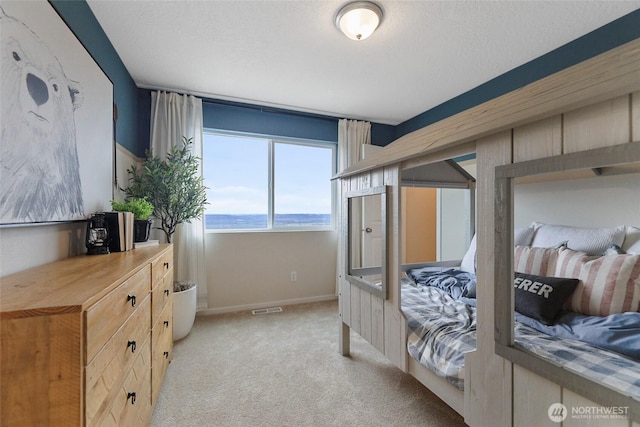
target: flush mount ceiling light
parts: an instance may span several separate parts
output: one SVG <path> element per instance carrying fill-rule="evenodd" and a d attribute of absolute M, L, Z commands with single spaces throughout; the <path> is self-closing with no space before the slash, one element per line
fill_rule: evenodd
<path fill-rule="evenodd" d="M 336 26 L 349 38 L 353 40 L 363 40 L 370 36 L 377 28 L 382 20 L 383 16 L 382 9 L 375 3 L 368 1 L 357 1 L 346 4 L 338 11 L 335 21 Z"/>

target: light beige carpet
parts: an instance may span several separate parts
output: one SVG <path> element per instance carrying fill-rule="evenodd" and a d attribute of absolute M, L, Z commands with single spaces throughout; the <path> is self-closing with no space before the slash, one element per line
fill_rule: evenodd
<path fill-rule="evenodd" d="M 465 426 L 463 419 L 411 376 L 403 373 L 355 333 L 351 333 L 351 357 L 343 357 L 338 352 L 338 335 L 339 321 L 337 301 L 283 307 L 283 313 L 253 315 L 249 312 L 203 317 L 197 317 L 190 335 L 175 344 L 173 355 L 152 419 L 152 426 L 448 426 Z"/>

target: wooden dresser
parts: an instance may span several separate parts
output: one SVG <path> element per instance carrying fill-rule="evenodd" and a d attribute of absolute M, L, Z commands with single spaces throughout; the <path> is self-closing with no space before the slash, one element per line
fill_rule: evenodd
<path fill-rule="evenodd" d="M 159 393 L 172 351 L 172 307 L 173 249 L 169 244 L 104 255 L 73 257 L 0 278 L 0 426 L 38 426 L 149 425 L 153 406 Z"/>

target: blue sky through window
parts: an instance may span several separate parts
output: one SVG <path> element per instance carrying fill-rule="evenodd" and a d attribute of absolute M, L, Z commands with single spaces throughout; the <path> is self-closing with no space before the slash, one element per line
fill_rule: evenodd
<path fill-rule="evenodd" d="M 205 133 L 203 148 L 203 172 L 209 204 L 206 208 L 206 214 L 244 215 L 257 214 L 267 215 L 268 210 L 268 151 L 269 143 L 268 139 Z M 274 169 L 275 176 L 274 189 L 274 210 L 276 214 L 331 214 L 331 193 L 332 159 L 334 152 L 329 144 L 327 148 L 310 145 L 275 142 Z"/>
<path fill-rule="evenodd" d="M 208 188 L 207 197 L 209 203 L 206 208 L 206 214 L 267 214 L 268 204 L 268 143 L 266 139 L 262 139 L 209 134 L 205 133 L 203 147 L 203 173 L 205 184 Z"/>

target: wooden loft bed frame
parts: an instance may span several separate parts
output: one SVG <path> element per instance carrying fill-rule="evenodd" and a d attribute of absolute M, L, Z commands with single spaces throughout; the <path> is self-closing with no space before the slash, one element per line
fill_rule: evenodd
<path fill-rule="evenodd" d="M 470 206 L 469 218 L 475 218 L 475 178 L 469 174 L 453 160 L 447 159 L 441 161 L 405 165 L 406 169 L 401 170 L 394 185 L 401 186 L 468 189 L 470 196 Z M 365 301 L 365 313 L 368 305 L 377 307 L 369 317 L 384 315 L 385 305 L 384 300 L 392 299 L 398 311 L 400 306 L 399 294 L 387 285 L 387 282 L 392 284 L 397 292 L 397 287 L 386 273 L 388 261 L 383 250 L 383 259 L 382 268 L 367 269 L 370 274 L 379 273 L 384 277 L 381 287 L 368 286 L 358 275 L 361 269 L 352 269 L 347 260 L 345 274 L 350 290 L 341 293 L 341 295 L 358 293 Z M 405 354 L 406 370 L 460 414 L 464 415 L 464 398 L 463 391 L 459 390 Z M 352 197 L 373 194 L 384 193 L 386 202 L 385 186 L 375 186 L 362 189 L 350 189 L 344 193 L 343 205 L 343 218 L 350 218 L 349 209 L 344 209 L 350 205 Z M 409 269 L 424 266 L 451 267 L 460 265 L 460 259 L 451 261 L 405 264 L 401 265 L 395 271 L 405 271 Z M 349 332 L 344 322 L 340 353 L 345 356 L 349 354 Z M 352 239 L 347 225 L 344 242 L 347 255 L 351 252 L 349 243 Z M 475 232 L 475 222 L 471 220 L 469 226 L 470 236 Z M 372 329 L 379 329 L 379 319 L 372 319 Z M 400 340 L 406 353 L 406 333 Z M 399 312 L 403 324 L 406 326 L 407 319 Z M 370 336 L 369 327 L 364 336 Z M 392 215 L 397 215 L 396 211 L 391 208 Z M 387 298 L 388 293 L 394 293 L 391 297 Z M 372 182 L 377 180 L 372 177 Z M 388 217 L 384 212 L 383 217 Z M 375 343 L 375 335 L 372 339 Z"/>
<path fill-rule="evenodd" d="M 341 327 L 339 346 L 341 355 L 349 355 L 349 334 L 352 329 L 379 350 L 400 369 L 410 373 L 462 415 L 469 425 L 511 425 L 545 415 L 548 403 L 542 412 L 545 397 L 557 396 L 558 401 L 586 402 L 553 381 L 545 381 L 534 373 L 497 355 L 493 338 L 494 330 L 494 221 L 495 167 L 518 161 L 547 157 L 609 145 L 619 145 L 634 140 L 629 136 L 619 137 L 620 129 L 634 135 L 640 135 L 640 40 L 636 40 L 510 93 L 404 136 L 365 160 L 336 175 L 342 194 L 375 186 L 387 186 L 387 248 L 386 263 L 387 293 L 383 299 L 346 281 L 346 263 L 342 256 L 338 261 Z M 483 241 L 478 248 L 480 270 L 478 276 L 479 292 L 484 294 L 484 300 L 478 300 L 478 348 L 465 357 L 465 393 L 410 360 L 406 350 L 407 324 L 400 310 L 401 249 L 400 244 L 400 190 L 403 170 L 453 158 L 476 151 L 478 162 L 478 232 Z M 572 140 L 556 139 L 558 132 L 572 132 Z M 338 230 L 343 236 L 346 230 L 343 222 Z M 344 243 L 341 239 L 339 253 L 344 253 Z M 627 120 L 627 124 L 620 127 L 621 120 Z"/>

